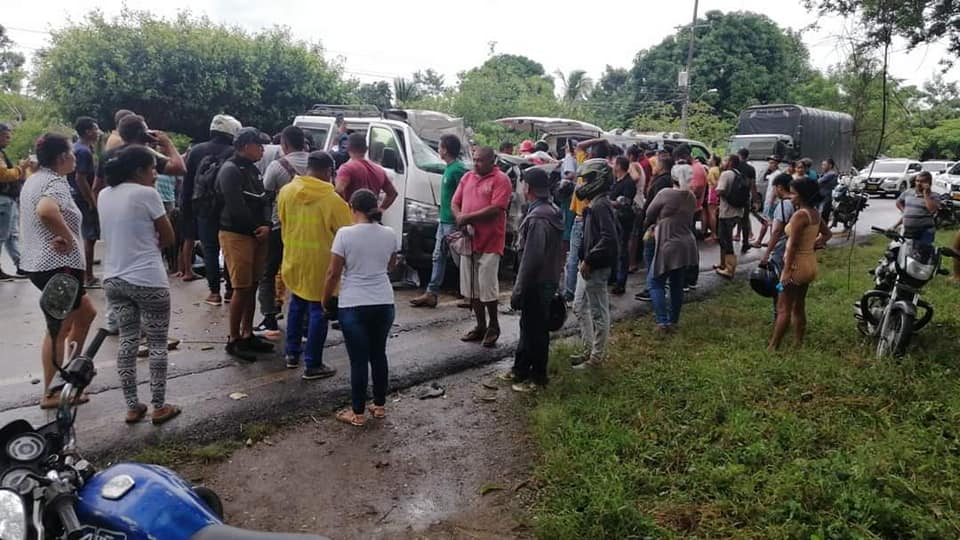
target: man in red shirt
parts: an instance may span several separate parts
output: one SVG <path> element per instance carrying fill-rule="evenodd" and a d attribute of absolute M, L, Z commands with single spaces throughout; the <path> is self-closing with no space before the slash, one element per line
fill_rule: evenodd
<path fill-rule="evenodd" d="M 483 347 L 495 347 L 500 334 L 497 312 L 499 293 L 498 273 L 500 260 L 504 252 L 506 232 L 506 214 L 512 195 L 512 188 L 509 178 L 495 166 L 495 150 L 490 147 L 480 147 L 474 154 L 474 170 L 464 175 L 453 197 L 451 205 L 458 227 L 472 229 L 472 256 L 461 256 L 460 273 L 461 294 L 470 300 L 476 316 L 476 326 L 461 339 L 467 342 L 482 341 Z"/>
<path fill-rule="evenodd" d="M 360 189 L 368 189 L 379 197 L 382 191 L 385 195 L 381 205 L 381 210 L 386 211 L 397 198 L 398 193 L 383 168 L 365 158 L 367 147 L 365 136 L 361 133 L 351 133 L 348 139 L 347 149 L 350 159 L 338 169 L 336 180 L 336 192 L 345 200 L 349 202 L 354 192 Z"/>

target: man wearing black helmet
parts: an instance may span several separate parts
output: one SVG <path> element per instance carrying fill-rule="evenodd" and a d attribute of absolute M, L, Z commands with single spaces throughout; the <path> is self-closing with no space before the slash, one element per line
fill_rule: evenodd
<path fill-rule="evenodd" d="M 573 309 L 580 323 L 581 338 L 586 347 L 585 354 L 572 358 L 575 368 L 596 367 L 602 362 L 608 339 L 610 323 L 608 281 L 610 274 L 618 259 L 618 227 L 613 208 L 608 196 L 613 173 L 605 158 L 594 158 L 582 163 L 578 173 L 585 183 L 577 189 L 576 196 L 589 204 L 584 211 L 584 226 L 583 241 L 580 249 L 577 281 Z"/>

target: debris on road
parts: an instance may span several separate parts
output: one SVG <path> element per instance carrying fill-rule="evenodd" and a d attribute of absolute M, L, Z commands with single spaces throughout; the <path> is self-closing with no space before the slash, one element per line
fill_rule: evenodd
<path fill-rule="evenodd" d="M 427 390 L 421 393 L 419 397 L 421 400 L 437 398 L 445 396 L 445 389 L 435 382 L 433 382 Z"/>
<path fill-rule="evenodd" d="M 241 400 L 246 398 L 249 397 L 248 394 L 241 392 L 235 392 L 230 394 L 229 395 L 230 399 L 235 400 Z"/>

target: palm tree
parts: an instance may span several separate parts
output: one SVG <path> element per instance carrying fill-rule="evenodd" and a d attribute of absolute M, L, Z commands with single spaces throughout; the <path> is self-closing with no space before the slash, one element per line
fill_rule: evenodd
<path fill-rule="evenodd" d="M 587 74 L 585 70 L 576 69 L 570 72 L 569 75 L 565 75 L 561 70 L 557 70 L 555 73 L 561 84 L 562 96 L 563 101 L 568 102 L 581 101 L 587 99 L 592 90 L 594 85 L 592 79 Z"/>
<path fill-rule="evenodd" d="M 395 101 L 398 106 L 407 103 L 418 100 L 421 94 L 420 89 L 414 82 L 409 81 L 402 77 L 394 78 L 393 84 L 394 90 L 394 97 Z"/>

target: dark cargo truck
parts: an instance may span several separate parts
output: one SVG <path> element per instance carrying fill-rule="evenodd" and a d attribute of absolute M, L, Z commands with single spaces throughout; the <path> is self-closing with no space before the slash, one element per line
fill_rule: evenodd
<path fill-rule="evenodd" d="M 758 169 L 758 182 L 765 182 L 762 175 L 766 168 L 766 158 L 772 154 L 791 160 L 811 158 L 817 168 L 826 158 L 834 158 L 839 172 L 846 173 L 853 168 L 853 118 L 848 114 L 789 104 L 752 106 L 742 111 L 739 117 L 737 132 L 730 140 L 730 150 L 732 154 L 743 148 L 748 148 L 750 155 L 749 161 Z"/>

